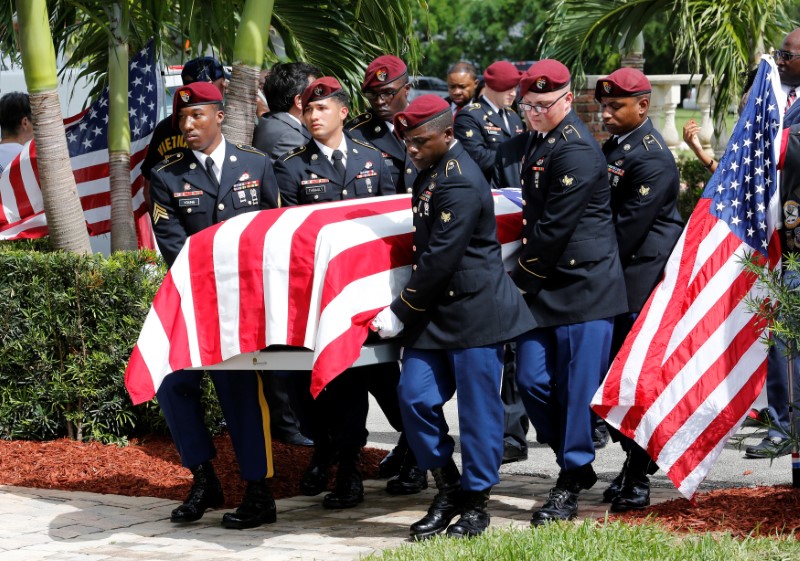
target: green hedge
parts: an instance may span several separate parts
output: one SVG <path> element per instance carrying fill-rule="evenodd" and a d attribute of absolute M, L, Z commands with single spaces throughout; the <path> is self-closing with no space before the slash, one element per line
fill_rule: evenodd
<path fill-rule="evenodd" d="M 681 182 L 686 187 L 681 190 L 678 200 L 678 210 L 685 222 L 687 221 L 701 196 L 706 183 L 710 177 L 710 173 L 695 156 L 691 151 L 687 153 L 680 153 L 677 159 Z"/>
<path fill-rule="evenodd" d="M 165 273 L 163 265 L 152 252 L 117 253 L 108 258 L 98 255 L 88 256 L 46 251 L 46 242 L 0 243 L 0 300 L 5 304 L 0 319 L 0 439 L 49 439 L 67 436 L 72 439 L 123 443 L 130 436 L 165 430 L 155 403 L 133 408 L 123 384 L 124 369 L 155 293 Z"/>

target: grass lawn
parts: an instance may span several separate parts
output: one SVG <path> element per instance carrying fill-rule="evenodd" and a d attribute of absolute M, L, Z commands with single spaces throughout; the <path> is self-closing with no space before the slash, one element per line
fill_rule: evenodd
<path fill-rule="evenodd" d="M 369 557 L 369 561 L 452 561 L 459 560 L 482 561 L 648 561 L 652 560 L 665 561 L 786 561 L 800 559 L 800 543 L 792 534 L 781 537 L 752 537 L 742 540 L 735 539 L 726 534 L 682 535 L 672 534 L 653 523 L 635 526 L 619 522 L 595 522 L 587 520 L 580 523 L 549 524 L 537 529 L 506 529 L 492 528 L 485 534 L 475 539 L 461 540 L 438 537 L 424 542 L 410 544 Z"/>

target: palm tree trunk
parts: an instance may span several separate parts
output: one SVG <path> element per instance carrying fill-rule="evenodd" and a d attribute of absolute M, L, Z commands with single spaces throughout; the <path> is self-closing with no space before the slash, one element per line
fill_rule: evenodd
<path fill-rule="evenodd" d="M 34 134 L 40 183 L 51 243 L 55 248 L 80 253 L 92 253 L 82 208 L 70 162 L 57 87 L 55 56 L 49 25 L 46 0 L 18 0 L 16 4 L 20 29 L 20 40 L 23 68 L 29 93 L 34 124 Z"/>
<path fill-rule="evenodd" d="M 106 8 L 110 20 L 111 38 L 109 42 L 109 113 L 108 136 L 111 214 L 111 252 L 133 250 L 137 249 L 137 243 L 131 196 L 130 165 L 130 131 L 128 109 L 128 35 L 129 21 L 127 3 L 116 1 Z"/>
<path fill-rule="evenodd" d="M 258 75 L 264 59 L 264 51 L 268 40 L 269 26 L 272 16 L 274 0 L 246 0 L 243 10 L 234 46 L 233 72 L 227 92 L 225 121 L 223 125 L 223 133 L 228 140 L 234 143 L 251 144 L 256 115 L 256 102 Z"/>

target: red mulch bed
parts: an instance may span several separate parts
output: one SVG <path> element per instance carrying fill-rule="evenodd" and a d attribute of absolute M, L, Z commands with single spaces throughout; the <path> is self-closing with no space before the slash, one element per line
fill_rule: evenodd
<path fill-rule="evenodd" d="M 181 466 L 176 450 L 168 437 L 154 436 L 134 441 L 129 446 L 121 447 L 96 443 L 80 443 L 65 439 L 46 442 L 18 441 L 0 441 L 0 484 L 28 487 L 104 493 L 132 496 L 148 496 L 183 501 L 191 485 L 191 473 Z M 682 498 L 653 506 L 643 511 L 609 516 L 613 520 L 620 520 L 631 523 L 642 523 L 649 517 L 671 530 L 681 532 L 729 532 L 735 536 L 788 534 L 793 529 L 800 529 L 800 490 L 785 486 L 718 490 L 698 495 L 696 507 Z M 311 456 L 312 448 L 286 445 L 277 442 L 273 444 L 276 473 L 272 481 L 275 497 L 280 498 L 299 495 L 299 480 Z M 218 455 L 213 464 L 224 488 L 227 508 L 234 508 L 241 502 L 243 489 L 230 440 L 226 435 L 215 439 Z M 385 451 L 367 448 L 362 456 L 362 471 L 366 478 L 377 478 L 377 463 L 386 455 Z M 793 537 L 800 539 L 800 530 Z"/>
<path fill-rule="evenodd" d="M 182 501 L 188 493 L 192 479 L 190 471 L 182 467 L 176 450 L 169 437 L 153 436 L 133 441 L 130 446 L 121 447 L 96 443 L 81 443 L 66 439 L 45 442 L 23 441 L 0 441 L 0 484 L 27 487 L 114 494 L 129 496 L 148 496 Z M 277 499 L 298 495 L 300 478 L 311 457 L 313 448 L 289 445 L 273 442 L 273 460 L 276 472 L 272 482 L 273 493 Z M 214 438 L 218 456 L 212 461 L 223 486 L 226 508 L 235 508 L 241 501 L 244 489 L 230 439 L 226 436 Z M 368 448 L 362 453 L 361 468 L 365 478 L 377 478 L 378 462 L 386 455 L 386 451 Z"/>
<path fill-rule="evenodd" d="M 652 506 L 645 510 L 609 516 L 609 520 L 619 520 L 631 523 L 642 523 L 648 518 L 661 524 L 671 531 L 700 533 L 711 532 L 730 532 L 733 536 L 744 537 L 752 534 L 762 536 L 781 534 L 785 536 L 794 530 L 794 538 L 800 540 L 800 489 L 789 486 L 737 488 L 717 490 L 696 495 L 696 506 L 684 499 L 677 499 Z"/>

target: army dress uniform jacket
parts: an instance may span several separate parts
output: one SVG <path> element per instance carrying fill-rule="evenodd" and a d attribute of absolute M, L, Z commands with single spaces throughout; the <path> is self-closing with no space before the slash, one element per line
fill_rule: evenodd
<path fill-rule="evenodd" d="M 470 158 L 461 144 L 457 142 L 439 163 L 420 173 L 416 180 L 412 200 L 413 222 L 413 261 L 411 279 L 391 305 L 392 310 L 404 324 L 403 345 L 413 348 L 437 350 L 473 348 L 507 341 L 534 328 L 535 324 L 520 294 L 503 268 L 500 245 L 497 239 L 496 224 L 492 194 L 476 163 Z"/>
<path fill-rule="evenodd" d="M 477 102 L 468 105 L 458 112 L 454 121 L 454 129 L 456 138 L 462 143 L 464 148 L 482 170 L 487 180 L 491 180 L 495 163 L 497 148 L 504 142 L 522 133 L 525 129 L 520 117 L 511 109 L 505 109 L 509 130 L 505 128 L 503 116 L 494 110 L 482 96 Z"/>
<path fill-rule="evenodd" d="M 634 131 L 619 145 L 609 151 L 614 144 L 611 140 L 604 145 L 608 167 L 608 177 L 611 188 L 611 205 L 621 263 L 623 268 L 630 312 L 640 312 L 655 286 L 661 279 L 665 265 L 683 229 L 683 221 L 677 209 L 677 200 L 680 188 L 679 173 L 674 159 L 663 138 L 648 119 L 643 125 Z"/>
<path fill-rule="evenodd" d="M 525 298 L 540 328 L 565 325 L 613 317 L 628 311 L 625 287 L 610 206 L 610 193 L 605 160 L 598 144 L 574 112 L 570 112 L 560 123 L 543 138 L 535 140 L 531 151 L 524 160 L 521 175 L 523 206 L 522 251 L 512 277 L 518 286 L 526 293 Z"/>
<path fill-rule="evenodd" d="M 368 144 L 346 137 L 347 149 L 346 171 L 344 183 L 341 182 L 332 164 L 313 140 L 279 158 L 275 163 L 275 172 L 284 205 L 289 206 L 337 201 L 374 196 L 395 194 L 390 175 L 379 150 Z"/>
<path fill-rule="evenodd" d="M 404 143 L 390 130 L 387 124 L 372 112 L 368 111 L 352 119 L 345 125 L 345 129 L 351 138 L 357 139 L 371 145 L 380 150 L 386 164 L 391 173 L 392 181 L 397 194 L 411 193 L 417 173 L 416 169 L 408 156 Z"/>
<path fill-rule="evenodd" d="M 513 188 L 520 188 L 521 184 L 521 171 L 522 163 L 529 152 L 533 142 L 536 137 L 536 133 L 532 131 L 525 131 L 525 132 L 513 138 L 502 143 L 499 147 L 496 153 L 496 159 L 491 184 L 493 188 L 501 189 L 510 187 Z"/>
<path fill-rule="evenodd" d="M 269 158 L 263 153 L 249 146 L 232 144 L 226 141 L 225 155 L 219 188 L 191 151 L 173 154 L 153 169 L 151 175 L 152 220 L 156 239 L 160 250 L 170 267 L 184 244 L 187 237 L 215 224 L 243 213 L 279 207 L 280 201 L 276 179 Z"/>

